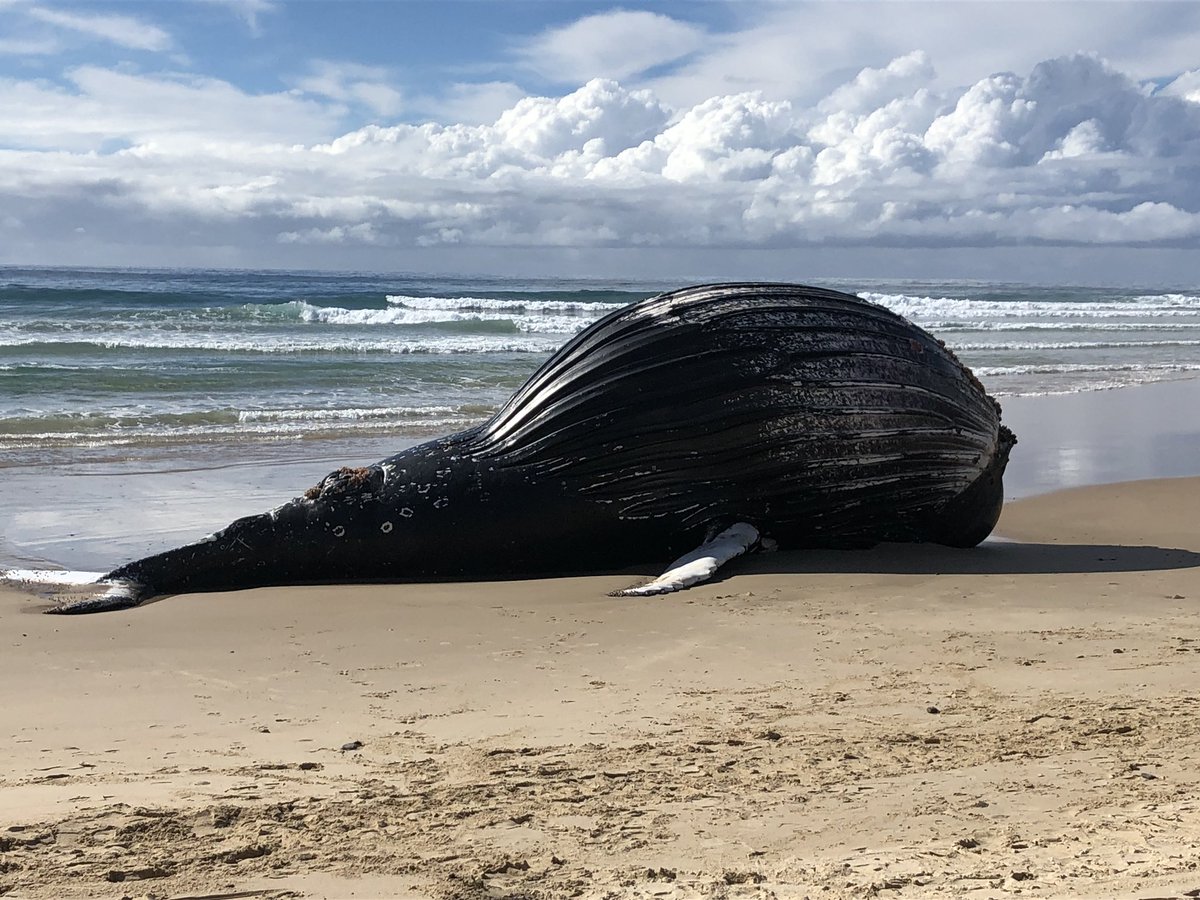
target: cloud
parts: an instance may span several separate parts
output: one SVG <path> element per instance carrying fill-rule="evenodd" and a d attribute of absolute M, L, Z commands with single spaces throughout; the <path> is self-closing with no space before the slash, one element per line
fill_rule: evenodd
<path fill-rule="evenodd" d="M 70 87 L 18 81 L 0 82 L 0 129 L 11 149 L 0 152 L 0 207 L 34 237 L 61 241 L 65 223 L 115 242 L 162 247 L 208 235 L 252 255 L 267 248 L 311 248 L 312 255 L 363 249 L 511 248 L 681 248 L 688 251 L 764 248 L 925 247 L 1198 247 L 1200 241 L 1200 111 L 1190 74 L 1155 92 L 1095 55 L 1077 54 L 1040 61 L 1024 74 L 989 75 L 959 89 L 940 83 L 934 57 L 908 53 L 853 72 L 808 104 L 743 90 L 674 109 L 652 92 L 599 78 L 560 96 L 519 98 L 491 121 L 366 126 L 341 134 L 339 122 L 358 82 L 377 83 L 383 72 L 350 67 L 314 70 L 308 93 L 248 94 L 221 80 L 141 75 L 93 67 L 72 70 Z"/>
<path fill-rule="evenodd" d="M 61 44 L 56 40 L 49 38 L 0 38 L 0 55 L 23 56 L 40 56 L 57 54 L 61 49 Z"/>
<path fill-rule="evenodd" d="M 527 156 L 543 160 L 580 150 L 595 141 L 591 151 L 604 155 L 617 153 L 654 135 L 667 122 L 668 112 L 649 92 L 625 90 L 613 80 L 595 79 L 582 88 L 562 98 L 526 97 L 498 117 L 491 131 L 497 140 Z"/>
<path fill-rule="evenodd" d="M 171 36 L 162 29 L 130 16 L 111 14 L 87 14 L 66 12 L 62 10 L 35 6 L 21 7 L 26 15 L 44 23 L 82 33 L 94 38 L 114 43 L 127 48 L 154 51 L 165 51 L 172 46 Z"/>
<path fill-rule="evenodd" d="M 377 232 L 374 226 L 368 222 L 354 225 L 334 226 L 327 228 L 309 228 L 302 232 L 283 232 L 278 235 L 278 242 L 285 244 L 337 244 L 357 243 L 373 245 L 379 245 L 387 243 Z"/>
<path fill-rule="evenodd" d="M 1200 103 L 1200 69 L 1194 69 L 1182 73 L 1162 89 L 1163 94 L 1169 96 L 1176 96 L 1194 103 Z"/>
<path fill-rule="evenodd" d="M 1196 36 L 1200 29 L 1200 4 L 1163 2 L 1093 3 L 1049 0 L 1035 4 L 1019 2 L 851 2 L 747 4 L 740 26 L 720 36 L 666 74 L 655 73 L 636 82 L 672 105 L 689 106 L 713 96 L 740 93 L 752 86 L 770 97 L 810 105 L 851 79 L 863 65 L 879 68 L 923 48 L 936 59 L 936 75 L 924 85 L 931 90 L 957 90 L 1000 72 L 1027 72 L 1039 62 L 1077 49 L 1094 51 L 1136 81 L 1196 67 Z"/>
<path fill-rule="evenodd" d="M 0 146 L 101 153 L 105 150 L 129 146 L 161 149 L 174 146 L 197 150 L 197 144 L 206 143 L 215 157 L 234 148 L 282 142 L 314 142 L 333 135 L 345 109 L 321 104 L 289 93 L 250 95 L 219 79 L 170 75 L 142 75 L 95 66 L 83 66 L 67 71 L 68 88 L 41 81 L 0 80 Z M 110 159 L 90 163 L 84 157 L 77 162 L 85 168 L 109 166 Z"/>
<path fill-rule="evenodd" d="M 864 67 L 851 81 L 836 88 L 817 105 L 819 109 L 831 113 L 863 114 L 873 111 L 893 100 L 909 96 L 919 89 L 928 86 L 935 78 L 936 73 L 928 56 L 924 51 L 916 50 L 893 59 L 883 68 Z"/>
<path fill-rule="evenodd" d="M 584 17 L 568 25 L 548 30 L 522 45 L 517 56 L 527 68 L 556 83 L 580 83 L 597 77 L 623 79 L 678 60 L 700 49 L 707 42 L 704 29 L 652 12 L 618 10 Z"/>
<path fill-rule="evenodd" d="M 764 101 L 757 93 L 711 99 L 687 111 L 658 135 L 616 155 L 613 159 L 599 161 L 591 174 L 613 181 L 637 174 L 655 175 L 672 182 L 754 181 L 770 173 L 774 156 L 797 143 L 796 120 L 789 103 Z"/>
<path fill-rule="evenodd" d="M 1149 99 L 1141 86 L 1094 55 L 1079 54 L 1040 62 L 1026 79 L 1001 74 L 976 83 L 960 97 L 954 110 L 935 121 L 926 135 L 926 143 L 950 161 L 968 160 L 998 166 L 1031 165 L 1053 150 L 1061 151 L 1064 139 L 1076 147 L 1086 133 L 1095 152 L 1116 151 L 1152 158 L 1173 154 L 1196 142 L 1196 114 L 1169 96 Z"/>
<path fill-rule="evenodd" d="M 494 123 L 499 116 L 526 96 L 526 91 L 512 81 L 490 81 L 474 83 L 459 82 L 450 84 L 440 95 L 413 99 L 414 107 L 426 112 L 435 112 L 439 120 L 471 125 Z"/>
<path fill-rule="evenodd" d="M 262 30 L 259 18 L 262 15 L 275 12 L 278 8 L 278 4 L 272 0 L 203 0 L 206 2 L 221 5 L 227 7 L 236 15 L 244 21 L 246 25 L 254 35 L 260 35 Z"/>
<path fill-rule="evenodd" d="M 389 83 L 389 76 L 385 68 L 351 63 L 318 60 L 310 64 L 311 73 L 294 81 L 295 87 L 304 92 L 354 104 L 361 104 L 374 113 L 383 116 L 395 116 L 404 106 L 402 93 Z"/>

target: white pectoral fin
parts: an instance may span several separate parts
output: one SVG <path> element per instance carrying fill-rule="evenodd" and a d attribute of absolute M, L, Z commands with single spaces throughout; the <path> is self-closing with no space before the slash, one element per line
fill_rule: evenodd
<path fill-rule="evenodd" d="M 745 553 L 759 541 L 760 535 L 758 529 L 747 523 L 736 523 L 693 551 L 675 560 L 661 576 L 647 584 L 615 592 L 614 596 L 647 596 L 675 592 L 707 580 L 725 563 Z"/>

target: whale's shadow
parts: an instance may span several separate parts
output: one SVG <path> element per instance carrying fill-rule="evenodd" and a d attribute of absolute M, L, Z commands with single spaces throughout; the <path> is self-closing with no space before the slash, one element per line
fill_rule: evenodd
<path fill-rule="evenodd" d="M 841 550 L 797 550 L 748 556 L 725 568 L 720 574 L 728 577 L 738 574 L 935 574 L 1010 575 L 1103 573 L 1166 571 L 1200 567 L 1200 553 L 1185 549 L 1154 546 L 988 541 L 974 548 L 961 549 L 929 544 L 883 544 L 867 549 Z"/>
<path fill-rule="evenodd" d="M 723 566 L 707 584 L 718 584 L 741 575 L 767 574 L 776 575 L 865 574 L 896 575 L 1034 575 L 1149 572 L 1200 568 L 1200 552 L 1185 549 L 1138 545 L 1043 543 L 990 540 L 974 548 L 962 549 L 932 544 L 881 544 L 871 548 L 842 550 L 814 549 L 749 554 Z M 638 566 L 587 573 L 567 572 L 539 575 L 528 574 L 486 579 L 431 579 L 427 582 L 513 581 L 534 578 L 559 578 L 583 575 L 625 575 L 634 579 L 655 577 L 665 564 L 646 563 Z M 23 612 L 40 614 L 56 607 L 46 591 L 11 585 L 22 593 L 31 594 L 39 601 L 24 607 Z M 169 599 L 172 595 L 161 595 L 144 602 L 143 606 Z M 365 580 L 357 583 L 405 583 L 385 580 Z"/>

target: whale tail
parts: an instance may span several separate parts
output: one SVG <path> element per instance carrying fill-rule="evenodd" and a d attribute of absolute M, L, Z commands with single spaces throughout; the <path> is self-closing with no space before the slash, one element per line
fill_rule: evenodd
<path fill-rule="evenodd" d="M 72 600 L 46 610 L 47 614 L 67 615 L 114 611 L 132 608 L 141 604 L 150 595 L 139 583 L 124 579 L 96 581 L 96 587 L 103 590 L 95 595 Z"/>
<path fill-rule="evenodd" d="M 276 521 L 286 506 L 272 512 L 239 519 L 221 531 L 189 544 L 133 561 L 106 573 L 63 570 L 0 570 L 0 581 L 34 594 L 55 604 L 44 612 L 49 614 L 70 615 L 123 610 L 138 606 L 155 597 L 195 591 L 215 591 L 254 586 L 273 582 L 264 573 L 281 547 L 275 538 Z M 235 545 L 240 550 L 239 556 L 231 552 Z"/>
<path fill-rule="evenodd" d="M 50 614 L 76 614 L 124 609 L 139 605 L 148 595 L 141 585 L 131 579 L 109 579 L 104 573 L 70 570 L 24 569 L 0 569 L 0 584 L 30 593 L 57 604 L 45 611 Z"/>
<path fill-rule="evenodd" d="M 306 584 L 327 581 L 340 570 L 332 569 L 329 551 L 322 552 L 319 542 L 325 522 L 322 517 L 327 508 L 312 498 L 298 498 L 269 512 L 240 518 L 219 531 L 191 543 L 129 562 L 107 573 L 41 573 L 45 583 L 56 581 L 68 590 L 53 591 L 51 598 L 60 604 L 45 611 L 52 614 L 81 614 L 129 609 L 156 597 L 185 593 L 223 591 L 277 584 Z"/>

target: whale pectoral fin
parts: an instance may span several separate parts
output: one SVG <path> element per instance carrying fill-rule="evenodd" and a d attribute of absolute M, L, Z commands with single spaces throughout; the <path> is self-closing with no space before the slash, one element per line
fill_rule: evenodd
<path fill-rule="evenodd" d="M 125 609 L 138 605 L 145 595 L 141 585 L 129 579 L 104 580 L 104 573 L 63 570 L 41 570 L 8 569 L 0 571 L 0 583 L 33 593 L 60 604 L 45 611 L 50 614 L 77 614 Z"/>
<path fill-rule="evenodd" d="M 661 576 L 645 585 L 614 592 L 613 596 L 647 596 L 675 592 L 707 580 L 725 563 L 747 552 L 759 542 L 760 533 L 754 526 L 743 522 L 731 526 L 693 551 L 675 560 Z"/>

